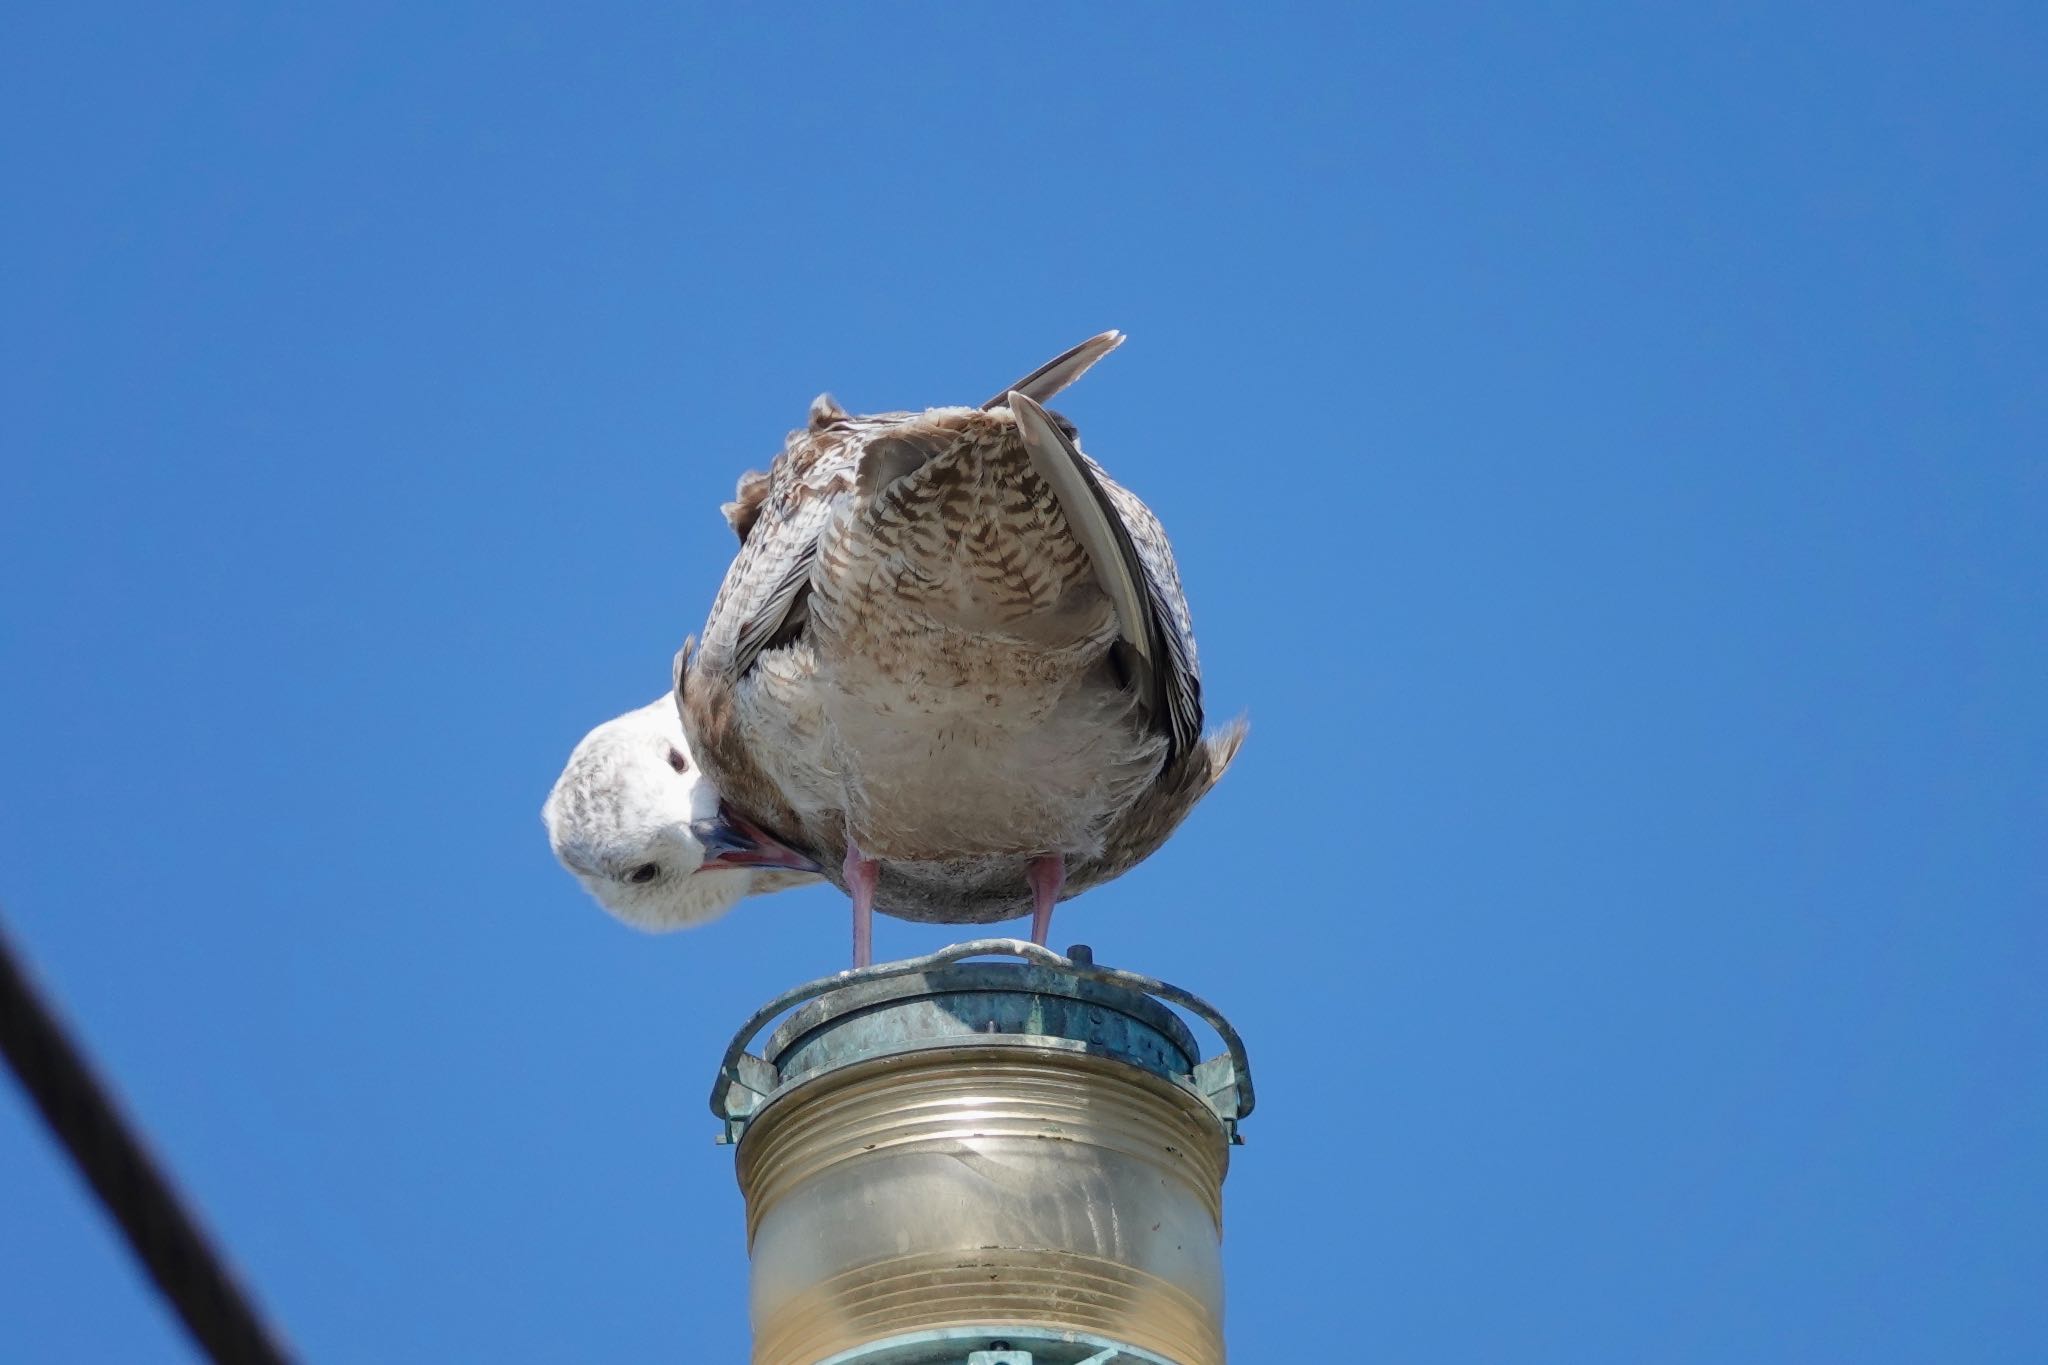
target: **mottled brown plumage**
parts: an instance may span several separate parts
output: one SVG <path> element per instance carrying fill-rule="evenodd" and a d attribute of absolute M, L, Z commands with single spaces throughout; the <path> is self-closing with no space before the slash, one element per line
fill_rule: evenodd
<path fill-rule="evenodd" d="M 1241 723 L 1203 740 L 1199 678 L 1186 604 L 1165 536 L 1149 509 L 1078 450 L 1072 426 L 1039 406 L 1122 340 L 1109 332 L 1059 357 L 983 406 L 856 417 L 821 397 L 766 475 L 746 475 L 725 513 L 742 541 L 696 648 L 677 657 L 678 704 L 698 758 L 733 808 L 817 859 L 856 899 L 856 957 L 864 952 L 865 899 L 904 919 L 982 924 L 1035 910 L 1042 935 L 1054 900 L 1116 877 L 1155 850 L 1227 768 L 1244 735 Z"/>
<path fill-rule="evenodd" d="M 743 545 L 758 518 L 769 489 L 769 475 L 760 471 L 748 471 L 741 476 L 737 484 L 734 501 L 723 504 L 721 509 L 730 526 Z"/>

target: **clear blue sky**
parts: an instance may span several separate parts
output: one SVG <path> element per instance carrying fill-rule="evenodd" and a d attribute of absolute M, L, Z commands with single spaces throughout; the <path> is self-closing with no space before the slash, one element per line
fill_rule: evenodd
<path fill-rule="evenodd" d="M 718 8 L 356 4 L 322 9 L 26 6 L 1 41 L 0 364 L 0 901 L 53 991 L 277 1318 L 314 1362 L 742 1360 L 741 1208 L 702 1098 L 727 1033 L 777 989 L 844 965 L 846 905 L 828 889 L 765 900 L 700 933 L 652 940 L 610 922 L 550 860 L 536 811 L 568 748 L 591 723 L 657 696 L 733 548 L 715 506 L 826 388 L 858 410 L 976 399 L 1071 342 L 1113 325 L 1133 339 L 1062 404 L 1098 455 L 1157 508 L 1179 546 L 1215 714 L 1251 713 L 1252 741 L 1230 778 L 1148 866 L 1062 910 L 1055 936 L 1210 994 L 1251 1040 L 1263 1101 L 1228 1185 L 1229 1330 L 1244 1362 L 2030 1362 L 2048 1358 L 2048 797 L 2048 462 L 2048 20 L 2039 6 L 1527 6 Z M 0 1085 L 0 1355 L 10 1362 L 182 1361 L 188 1350 L 12 1087 Z M 884 955 L 936 947 L 941 930 L 882 922 Z"/>

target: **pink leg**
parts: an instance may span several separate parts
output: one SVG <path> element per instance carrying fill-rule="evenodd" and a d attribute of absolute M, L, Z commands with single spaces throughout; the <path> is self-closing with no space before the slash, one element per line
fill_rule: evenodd
<path fill-rule="evenodd" d="M 1033 894 L 1034 908 L 1031 941 L 1042 946 L 1048 945 L 1052 914 L 1065 880 L 1063 855 L 1054 853 L 1034 857 L 1027 866 L 1027 880 Z"/>
<path fill-rule="evenodd" d="M 879 863 L 862 855 L 857 846 L 849 839 L 842 869 L 853 901 L 853 965 L 857 970 L 872 964 L 872 913 L 879 877 Z"/>

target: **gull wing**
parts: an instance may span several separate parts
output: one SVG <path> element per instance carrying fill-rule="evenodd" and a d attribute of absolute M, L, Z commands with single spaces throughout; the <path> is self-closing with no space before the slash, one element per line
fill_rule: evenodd
<path fill-rule="evenodd" d="M 820 537 L 850 486 L 853 464 L 844 441 L 801 435 L 770 465 L 768 489 L 718 592 L 704 628 L 700 664 L 729 680 L 738 680 L 770 644 L 802 625 L 807 595 Z"/>
<path fill-rule="evenodd" d="M 1051 488 L 1115 610 L 1121 633 L 1135 659 L 1134 675 L 1155 723 L 1170 738 L 1168 762 L 1199 743 L 1202 720 L 1199 672 L 1187 603 L 1163 528 L 1142 501 L 1116 483 L 1082 453 L 1062 427 L 1030 395 L 1015 390 L 1006 396 L 1035 469 Z"/>
<path fill-rule="evenodd" d="M 1056 357 L 1010 385 L 981 405 L 984 410 L 1005 406 L 1011 393 L 1020 392 L 1040 403 L 1047 402 L 1078 379 L 1097 362 L 1123 343 L 1125 336 L 1119 331 L 1112 329 L 1089 339 Z"/>

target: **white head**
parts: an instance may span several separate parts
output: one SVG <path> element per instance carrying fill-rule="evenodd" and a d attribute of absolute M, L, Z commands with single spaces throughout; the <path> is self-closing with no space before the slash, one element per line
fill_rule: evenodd
<path fill-rule="evenodd" d="M 598 726 L 576 745 L 541 814 L 556 856 L 610 913 L 639 928 L 658 931 L 694 926 L 718 918 L 746 896 L 815 881 L 817 866 L 721 807 L 720 794 L 696 767 L 672 697 L 666 697 Z"/>

